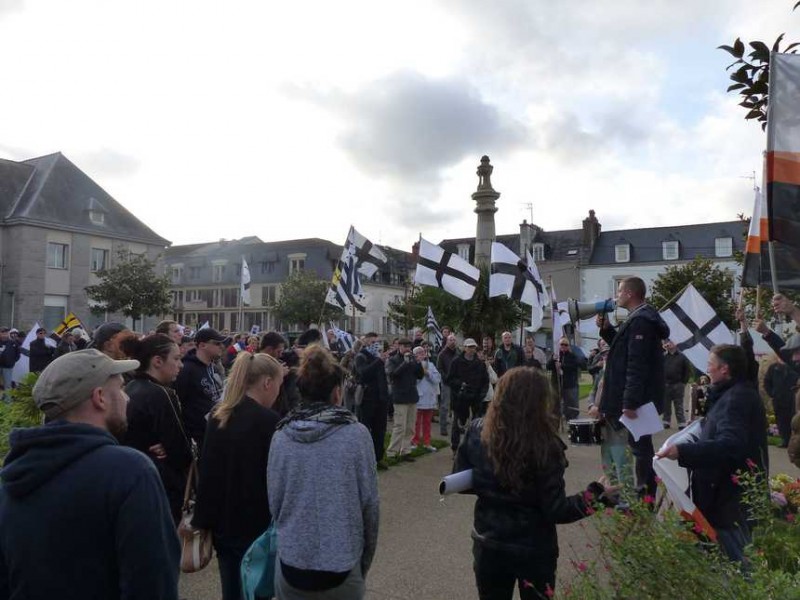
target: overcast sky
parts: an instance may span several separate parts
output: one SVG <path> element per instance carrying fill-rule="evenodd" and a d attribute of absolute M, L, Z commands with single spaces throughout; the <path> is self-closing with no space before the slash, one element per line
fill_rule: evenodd
<path fill-rule="evenodd" d="M 3 58 L 0 122 L 0 157 L 18 160 L 60 151 L 159 234 L 177 244 L 256 235 L 266 241 L 314 236 L 342 243 L 350 223 L 373 241 L 408 250 L 420 233 L 432 241 L 475 234 L 475 169 L 484 153 L 494 164 L 493 186 L 500 192 L 497 233 L 513 233 L 533 205 L 533 221 L 546 230 L 576 228 L 592 207 L 605 230 L 727 220 L 752 211 L 752 183 L 742 177 L 760 169 L 765 137 L 756 122 L 745 122 L 736 97 L 725 93 L 730 56 L 714 48 L 737 37 L 770 41 L 785 30 L 789 41 L 800 41 L 800 11 L 790 12 L 795 0 L 548 0 L 316 1 L 267 2 L 263 0 L 0 0 L 0 54 Z"/>

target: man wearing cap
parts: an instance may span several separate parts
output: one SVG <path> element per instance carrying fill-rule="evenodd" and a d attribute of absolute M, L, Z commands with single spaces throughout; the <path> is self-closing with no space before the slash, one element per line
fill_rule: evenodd
<path fill-rule="evenodd" d="M 480 414 L 481 402 L 488 392 L 489 384 L 489 375 L 484 363 L 477 359 L 477 342 L 472 338 L 466 338 L 463 344 L 463 353 L 455 357 L 452 362 L 446 380 L 451 390 L 451 398 L 454 417 L 451 438 L 451 446 L 453 453 L 457 451 L 462 435 L 466 430 L 470 421 L 470 413 L 473 418 Z"/>
<path fill-rule="evenodd" d="M 210 328 L 202 328 L 195 334 L 196 351 L 184 357 L 183 366 L 175 382 L 174 386 L 182 406 L 182 416 L 187 434 L 201 447 L 205 433 L 206 423 L 206 416 L 222 397 L 223 381 L 213 363 L 221 357 L 226 343 L 229 339 Z"/>
<path fill-rule="evenodd" d="M 411 449 L 411 440 L 413 436 L 416 422 L 416 405 L 419 399 L 416 383 L 424 377 L 424 371 L 422 365 L 417 361 L 412 353 L 412 341 L 406 338 L 398 340 L 398 352 L 388 360 L 386 367 L 386 372 L 391 384 L 391 399 L 395 408 L 391 438 L 387 451 L 388 457 L 409 460 L 414 460 L 410 457 Z"/>
<path fill-rule="evenodd" d="M 136 360 L 116 361 L 94 349 L 71 352 L 53 361 L 42 373 L 33 389 L 34 400 L 49 422 L 43 426 L 11 431 L 10 448 L 0 480 L 0 598 L 57 598 L 64 600 L 95 598 L 118 598 L 148 600 L 177 600 L 180 548 L 163 486 L 152 462 L 141 452 L 119 445 L 116 438 L 126 430 L 126 397 L 121 374 L 135 369 L 139 364 Z"/>
<path fill-rule="evenodd" d="M 116 360 L 127 358 L 120 348 L 120 342 L 125 339 L 134 335 L 124 324 L 117 322 L 108 322 L 99 326 L 94 332 L 90 347 L 97 349 Z"/>
<path fill-rule="evenodd" d="M 21 352 L 19 342 L 12 338 L 11 331 L 8 327 L 0 327 L 0 369 L 2 373 L 3 383 L 3 399 L 7 401 L 11 399 L 8 393 L 12 388 L 12 380 L 13 368 L 20 357 Z"/>

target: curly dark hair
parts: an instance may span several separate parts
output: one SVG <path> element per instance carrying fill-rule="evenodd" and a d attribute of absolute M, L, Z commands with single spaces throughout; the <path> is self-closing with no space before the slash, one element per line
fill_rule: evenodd
<path fill-rule="evenodd" d="M 556 460 L 563 460 L 563 451 L 557 429 L 557 423 L 552 413 L 552 390 L 545 374 L 537 369 L 526 367 L 517 367 L 509 370 L 498 381 L 494 397 L 487 410 L 481 434 L 481 441 L 486 449 L 495 474 L 502 486 L 515 491 L 520 490 L 530 474 L 544 470 Z"/>

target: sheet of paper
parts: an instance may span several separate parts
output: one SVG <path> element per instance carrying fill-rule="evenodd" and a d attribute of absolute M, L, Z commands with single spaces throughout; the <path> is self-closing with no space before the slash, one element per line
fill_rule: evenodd
<path fill-rule="evenodd" d="M 439 490 L 440 495 L 447 495 L 464 491 L 466 491 L 472 488 L 473 473 L 471 468 L 469 470 L 458 472 L 444 477 L 440 483 Z"/>
<path fill-rule="evenodd" d="M 663 430 L 663 424 L 653 403 L 650 402 L 637 409 L 637 418 L 631 419 L 623 415 L 619 420 L 631 433 L 635 441 L 639 440 L 641 436 L 654 434 Z"/>

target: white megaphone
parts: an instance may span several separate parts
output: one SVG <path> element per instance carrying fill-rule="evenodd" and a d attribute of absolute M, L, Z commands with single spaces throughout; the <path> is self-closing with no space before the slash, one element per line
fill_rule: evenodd
<path fill-rule="evenodd" d="M 604 314 L 614 312 L 617 308 L 617 302 L 613 299 L 608 299 L 592 302 L 579 302 L 574 299 L 568 299 L 568 312 L 570 319 L 573 324 L 577 324 L 580 320 L 584 320 L 592 317 L 596 315 Z"/>

